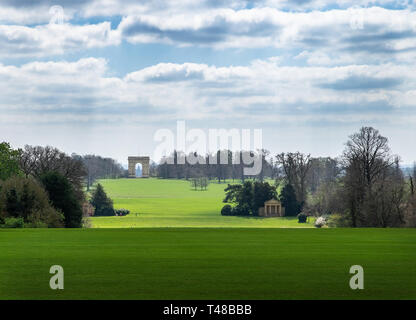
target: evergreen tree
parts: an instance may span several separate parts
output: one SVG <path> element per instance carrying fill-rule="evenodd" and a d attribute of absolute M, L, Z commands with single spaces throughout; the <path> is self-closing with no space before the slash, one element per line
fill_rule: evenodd
<path fill-rule="evenodd" d="M 113 216 L 114 214 L 113 202 L 112 201 L 107 195 L 104 190 L 101 184 L 98 184 L 93 192 L 91 202 L 95 209 L 95 215 L 98 216 Z"/>
<path fill-rule="evenodd" d="M 301 209 L 301 205 L 297 200 L 295 191 L 292 185 L 288 184 L 286 184 L 283 188 L 280 195 L 280 200 L 282 204 L 282 205 L 285 209 L 285 215 L 288 216 L 295 216 L 300 213 Z"/>
<path fill-rule="evenodd" d="M 20 217 L 22 212 L 22 208 L 21 203 L 16 190 L 17 189 L 13 188 L 6 193 L 6 201 L 5 208 L 8 215 L 12 217 Z"/>
<path fill-rule="evenodd" d="M 82 209 L 80 204 L 77 199 L 75 191 L 68 179 L 59 173 L 55 172 L 49 172 L 39 177 L 46 191 L 48 192 L 50 200 L 53 206 L 64 214 L 65 222 L 64 220 L 65 227 L 70 228 L 78 228 L 82 226 Z"/>
<path fill-rule="evenodd" d="M 25 220 L 29 216 L 32 210 L 35 209 L 36 205 L 36 196 L 33 191 L 29 189 L 29 187 L 28 183 L 24 183 L 21 199 L 22 212 L 22 216 Z"/>

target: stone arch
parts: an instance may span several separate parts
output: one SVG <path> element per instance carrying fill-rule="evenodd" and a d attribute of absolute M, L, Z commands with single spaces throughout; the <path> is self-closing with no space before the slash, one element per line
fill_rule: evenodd
<path fill-rule="evenodd" d="M 148 178 L 149 176 L 150 158 L 145 156 L 144 157 L 130 156 L 132 157 L 128 157 L 128 169 L 129 177 L 132 178 L 136 178 L 136 164 L 139 163 L 142 165 L 142 178 Z"/>

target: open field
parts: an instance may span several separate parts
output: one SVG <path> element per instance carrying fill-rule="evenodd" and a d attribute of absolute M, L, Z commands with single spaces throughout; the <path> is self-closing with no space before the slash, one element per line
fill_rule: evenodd
<path fill-rule="evenodd" d="M 130 210 L 131 214 L 125 217 L 91 217 L 93 227 L 100 228 L 158 227 L 240 227 L 273 228 L 277 227 L 286 228 L 307 228 L 313 227 L 312 219 L 308 224 L 299 224 L 296 218 L 291 217 L 285 218 L 268 218 L 224 217 L 219 214 L 224 204 L 222 201 L 225 195 L 224 190 L 228 184 L 211 183 L 206 191 L 196 191 L 191 188 L 189 182 L 181 180 L 143 179 L 112 179 L 100 181 L 108 195 L 113 199 L 115 208 L 124 208 Z"/>
<path fill-rule="evenodd" d="M 347 299 L 416 299 L 416 231 L 411 229 L 222 229 L 207 228 L 162 229 L 132 229 L 13 229 L 0 229 L 0 299 Z M 363 265 L 365 273 L 365 290 L 354 291 L 349 288 L 349 267 L 356 264 Z M 49 267 L 56 264 L 62 265 L 65 272 L 65 290 L 52 291 L 49 287 Z"/>

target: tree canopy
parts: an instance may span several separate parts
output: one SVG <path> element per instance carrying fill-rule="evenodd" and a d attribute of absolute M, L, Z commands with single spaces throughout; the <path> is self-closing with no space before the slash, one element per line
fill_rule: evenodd
<path fill-rule="evenodd" d="M 10 145 L 10 144 L 6 142 L 2 142 L 0 145 L 0 180 L 5 180 L 14 175 L 18 175 L 21 171 L 19 165 L 20 150 L 13 150 Z"/>
<path fill-rule="evenodd" d="M 70 228 L 77 228 L 82 226 L 82 210 L 80 205 L 77 200 L 75 192 L 71 184 L 67 178 L 57 172 L 49 172 L 42 175 L 40 179 L 42 183 L 49 195 L 50 200 L 53 206 L 64 214 L 64 219 L 65 227 Z"/>

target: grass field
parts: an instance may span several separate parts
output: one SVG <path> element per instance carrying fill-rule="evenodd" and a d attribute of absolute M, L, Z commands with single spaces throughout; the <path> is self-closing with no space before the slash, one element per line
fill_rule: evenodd
<path fill-rule="evenodd" d="M 196 229 L 192 228 L 178 229 L 138 228 L 134 229 L 84 229 L 80 230 L 36 229 L 0 229 L 0 299 L 348 299 L 416 299 L 416 231 L 411 229 L 249 229 Z M 363 265 L 365 273 L 365 289 L 352 291 L 349 287 L 349 267 L 356 264 Z M 49 267 L 56 264 L 61 265 L 65 272 L 65 289 L 54 291 L 49 288 Z"/>
<path fill-rule="evenodd" d="M 225 195 L 224 191 L 226 184 L 211 183 L 206 191 L 196 191 L 192 189 L 189 182 L 181 180 L 145 179 L 122 179 L 112 180 L 100 180 L 108 195 L 113 199 L 115 208 L 124 208 L 130 210 L 131 214 L 125 217 L 95 217 L 91 219 L 93 227 L 98 228 L 158 227 L 237 227 L 273 228 L 277 227 L 286 228 L 307 228 L 313 227 L 312 219 L 308 224 L 299 224 L 296 218 L 268 218 L 224 217 L 220 215 L 221 208 L 225 205 L 222 201 Z"/>
<path fill-rule="evenodd" d="M 187 181 L 147 179 L 100 180 L 116 207 L 129 209 L 132 213 L 125 217 L 92 217 L 93 229 L 0 229 L 0 299 L 253 299 L 416 299 L 416 229 L 313 229 L 313 221 L 307 224 L 298 224 L 295 218 L 258 218 L 224 217 L 220 215 L 225 185 L 212 183 L 207 191 L 192 191 Z M 364 267 L 365 290 L 352 291 L 349 286 L 349 267 L 357 264 Z M 65 273 L 65 289 L 54 291 L 49 288 L 49 268 L 53 265 L 62 265 Z"/>

